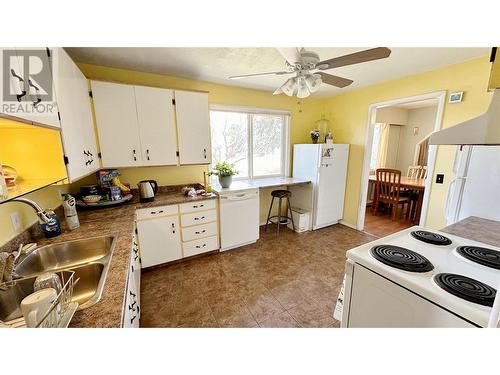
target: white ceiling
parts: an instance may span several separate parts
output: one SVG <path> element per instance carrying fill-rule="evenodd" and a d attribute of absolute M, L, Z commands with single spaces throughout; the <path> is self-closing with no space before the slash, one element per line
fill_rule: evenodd
<path fill-rule="evenodd" d="M 66 48 L 69 54 L 78 62 L 94 64 L 146 72 L 177 76 L 237 86 L 264 90 L 272 92 L 286 80 L 286 76 L 271 76 L 251 78 L 243 80 L 229 80 L 228 76 L 284 70 L 284 60 L 275 48 L 119 48 L 104 47 L 98 48 L 80 47 L 82 48 Z M 385 59 L 333 69 L 327 72 L 354 80 L 354 84 L 342 89 L 325 84 L 313 95 L 320 97 L 330 96 L 362 87 L 415 74 L 489 54 L 490 48 L 391 48 L 392 52 L 391 56 Z M 317 52 L 322 60 L 344 55 L 368 48 L 322 48 L 306 47 L 306 49 Z"/>

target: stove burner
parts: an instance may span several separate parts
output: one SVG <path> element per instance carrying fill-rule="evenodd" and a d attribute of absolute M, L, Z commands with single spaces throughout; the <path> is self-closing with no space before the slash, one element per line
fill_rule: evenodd
<path fill-rule="evenodd" d="M 485 306 L 489 306 L 492 307 L 496 294 L 496 290 L 488 285 L 481 282 L 462 275 L 446 273 L 440 273 L 435 276 L 434 280 L 442 289 L 462 299 Z"/>
<path fill-rule="evenodd" d="M 478 263 L 482 265 L 500 270 L 500 252 L 498 251 L 486 248 L 474 246 L 461 246 L 456 249 L 458 254 L 471 261 Z"/>
<path fill-rule="evenodd" d="M 410 233 L 415 239 L 431 244 L 443 246 L 448 245 L 452 243 L 452 241 L 448 238 L 439 234 L 427 231 L 419 230 L 415 231 L 413 231 Z"/>
<path fill-rule="evenodd" d="M 434 269 L 433 265 L 428 259 L 417 253 L 411 250 L 396 246 L 390 245 L 379 245 L 370 249 L 370 252 L 373 257 L 383 263 L 389 266 L 403 270 L 413 272 L 417 272 L 421 273 L 430 271 Z"/>

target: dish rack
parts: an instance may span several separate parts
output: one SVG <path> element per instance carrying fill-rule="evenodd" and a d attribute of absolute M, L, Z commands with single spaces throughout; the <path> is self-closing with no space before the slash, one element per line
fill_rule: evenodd
<path fill-rule="evenodd" d="M 75 277 L 75 271 L 63 271 L 55 272 L 61 279 L 63 286 L 57 297 L 52 304 L 51 307 L 40 321 L 35 328 L 66 328 L 69 324 L 78 307 L 78 302 L 72 302 L 72 300 L 74 285 L 80 280 Z M 7 322 L 2 323 L 12 328 L 18 328 L 27 327 L 23 317 L 20 317 Z M 1 287 L 14 287 L 16 283 L 24 280 L 31 279 L 34 281 L 36 277 L 31 276 L 26 278 L 18 279 L 2 284 Z"/>

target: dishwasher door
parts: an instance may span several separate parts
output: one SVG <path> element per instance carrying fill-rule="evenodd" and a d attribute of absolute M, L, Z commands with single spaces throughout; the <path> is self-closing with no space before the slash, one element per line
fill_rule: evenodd
<path fill-rule="evenodd" d="M 252 189 L 250 190 L 220 194 L 220 222 L 221 244 L 221 251 L 233 249 L 248 244 L 256 242 L 259 237 L 259 189 Z"/>

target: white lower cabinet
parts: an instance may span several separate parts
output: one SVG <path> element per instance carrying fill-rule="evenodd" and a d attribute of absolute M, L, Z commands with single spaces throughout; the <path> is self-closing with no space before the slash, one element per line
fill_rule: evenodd
<path fill-rule="evenodd" d="M 142 268 L 146 268 L 218 249 L 219 248 L 216 200 L 207 200 L 185 204 L 153 207 L 146 209 L 140 209 L 136 211 L 136 220 L 138 232 L 138 238 L 140 245 L 140 255 L 142 262 Z"/>
<path fill-rule="evenodd" d="M 134 232 L 132 244 L 132 248 L 128 274 L 125 295 L 125 299 L 123 308 L 122 327 L 127 328 L 139 328 L 140 315 L 141 311 L 140 306 L 140 285 L 141 265 L 141 261 L 137 237 Z"/>
<path fill-rule="evenodd" d="M 141 251 L 142 267 L 144 268 L 176 260 L 182 258 L 182 253 L 180 237 L 179 217 L 177 215 L 173 216 L 155 217 L 137 221 L 137 226 L 139 238 L 141 246 Z"/>

